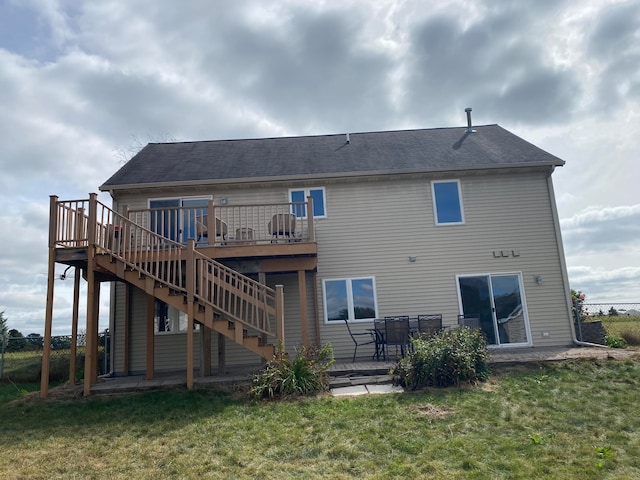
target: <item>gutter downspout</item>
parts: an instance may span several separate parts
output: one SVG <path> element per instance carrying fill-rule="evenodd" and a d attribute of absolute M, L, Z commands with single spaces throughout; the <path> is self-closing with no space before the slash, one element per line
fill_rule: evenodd
<path fill-rule="evenodd" d="M 569 282 L 566 262 L 561 233 L 558 213 L 555 201 L 555 195 L 551 176 L 554 170 L 553 166 L 547 177 L 547 183 L 552 214 L 554 224 L 557 247 L 560 259 L 562 273 L 562 277 L 565 293 L 565 297 L 568 315 L 571 334 L 573 343 L 579 346 L 592 347 L 609 348 L 605 345 L 597 344 L 578 340 L 575 331 Z"/>

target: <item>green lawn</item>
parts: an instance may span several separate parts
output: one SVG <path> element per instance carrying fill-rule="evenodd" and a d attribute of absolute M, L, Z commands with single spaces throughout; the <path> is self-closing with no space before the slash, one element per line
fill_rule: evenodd
<path fill-rule="evenodd" d="M 394 478 L 561 479 L 640 478 L 640 361 L 606 361 L 529 366 L 497 372 L 487 384 L 393 395 L 346 398 L 321 397 L 277 402 L 256 402 L 238 394 L 208 390 L 152 392 L 120 397 L 46 401 L 21 396 L 25 385 L 0 385 L 0 478 L 233 478 Z"/>
<path fill-rule="evenodd" d="M 640 346 L 640 317 L 635 317 L 618 316 L 614 317 L 594 317 L 597 319 L 602 320 L 608 335 L 620 337 L 626 340 L 629 345 L 636 346 Z"/>

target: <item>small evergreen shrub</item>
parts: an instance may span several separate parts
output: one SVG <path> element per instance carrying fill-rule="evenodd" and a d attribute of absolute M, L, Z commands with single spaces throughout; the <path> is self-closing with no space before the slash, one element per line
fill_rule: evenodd
<path fill-rule="evenodd" d="M 257 398 L 272 398 L 290 395 L 302 395 L 316 393 L 327 389 L 329 383 L 328 370 L 334 362 L 333 353 L 331 345 L 327 344 L 320 349 L 307 349 L 303 346 L 296 350 L 295 359 L 291 359 L 280 349 L 273 359 L 267 363 L 261 372 L 254 376 L 251 394 Z"/>
<path fill-rule="evenodd" d="M 473 382 L 486 380 L 491 372 L 488 363 L 489 355 L 485 336 L 481 331 L 465 328 L 457 328 L 452 330 L 442 331 L 428 338 L 419 338 L 412 340 L 412 350 L 405 357 L 401 359 L 393 370 L 396 382 L 406 388 L 417 389 L 430 386 L 441 387 L 456 385 L 462 382 Z"/>

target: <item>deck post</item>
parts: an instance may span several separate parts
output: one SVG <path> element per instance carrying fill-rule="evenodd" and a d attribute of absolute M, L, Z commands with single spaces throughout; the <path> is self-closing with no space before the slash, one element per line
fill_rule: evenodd
<path fill-rule="evenodd" d="M 309 241 L 315 241 L 314 220 L 314 214 L 313 197 L 308 195 L 307 200 L 307 217 L 308 231 Z"/>
<path fill-rule="evenodd" d="M 284 289 L 283 285 L 276 285 L 276 336 L 280 345 L 281 345 L 284 354 L 285 348 L 285 343 L 284 320 L 284 295 L 283 291 Z"/>
<path fill-rule="evenodd" d="M 208 231 L 207 240 L 209 246 L 213 246 L 215 243 L 217 232 L 216 232 L 215 209 L 215 204 L 213 200 L 209 200 L 208 204 L 207 217 L 208 215 L 207 223 L 208 223 L 207 227 Z"/>
<path fill-rule="evenodd" d="M 124 287 L 125 289 L 124 323 L 123 342 L 123 370 L 126 376 L 129 374 L 129 352 L 130 332 L 131 310 L 131 298 L 132 290 L 129 283 L 125 283 Z M 115 350 L 115 332 L 114 334 L 114 340 L 111 347 Z"/>
<path fill-rule="evenodd" d="M 187 388 L 192 390 L 194 377 L 194 340 L 193 336 L 194 320 L 195 275 L 195 240 L 189 237 L 186 252 L 186 285 L 187 307 L 188 322 L 187 327 Z"/>
<path fill-rule="evenodd" d="M 298 273 L 299 306 L 300 311 L 301 333 L 301 338 L 302 344 L 305 348 L 309 348 L 310 344 L 309 339 L 308 318 L 307 311 L 307 302 L 306 279 L 306 274 L 305 270 L 299 270 Z"/>
<path fill-rule="evenodd" d="M 154 330 L 155 308 L 155 299 L 151 294 L 146 294 L 147 298 L 146 337 L 146 379 L 151 381 L 154 377 L 154 355 L 155 351 L 154 340 Z"/>
<path fill-rule="evenodd" d="M 69 375 L 69 384 L 74 386 L 75 382 L 76 367 L 77 355 L 77 336 L 78 328 L 79 306 L 79 296 L 80 284 L 81 270 L 79 267 L 75 267 L 74 274 L 74 289 L 73 300 L 72 323 L 72 330 L 70 350 Z"/>
<path fill-rule="evenodd" d="M 96 286 L 97 282 L 95 276 L 95 248 L 97 221 L 97 194 L 91 193 L 89 197 L 89 210 L 87 228 L 87 272 L 86 272 L 88 288 L 87 295 L 87 315 L 86 322 L 85 355 L 84 390 L 84 396 L 90 395 L 91 386 L 96 374 L 95 370 L 97 366 L 95 355 L 97 351 L 97 319 L 95 318 L 97 310 L 96 301 Z"/>
<path fill-rule="evenodd" d="M 92 372 L 95 367 L 95 363 L 93 357 L 94 353 L 93 342 L 93 338 L 95 335 L 93 318 L 95 310 L 94 304 L 95 300 L 95 271 L 89 258 L 86 275 L 87 285 L 87 307 L 86 322 L 85 345 L 85 360 L 84 383 L 84 396 L 90 395 L 93 376 Z M 92 248 L 89 245 L 88 249 Z"/>
<path fill-rule="evenodd" d="M 312 279 L 313 291 L 314 312 L 315 322 L 314 321 L 315 329 L 315 344 L 318 348 L 321 346 L 320 323 L 320 314 L 318 305 L 319 301 L 317 283 L 317 274 L 314 270 L 311 274 Z"/>
<path fill-rule="evenodd" d="M 55 245 L 57 234 L 57 207 L 58 197 L 53 194 L 50 198 L 50 211 L 49 234 L 48 246 L 49 250 L 46 305 L 44 341 L 43 350 L 40 394 L 41 398 L 47 398 L 48 392 L 51 345 L 52 323 L 54 291 L 55 269 Z"/>
<path fill-rule="evenodd" d="M 91 372 L 91 385 L 97 383 L 98 369 L 99 357 L 98 353 L 99 349 L 98 343 L 99 337 L 99 311 L 100 299 L 101 283 L 94 273 L 94 280 L 95 284 L 94 289 L 93 314 L 91 319 L 93 323 L 92 348 L 93 350 L 93 364 Z"/>

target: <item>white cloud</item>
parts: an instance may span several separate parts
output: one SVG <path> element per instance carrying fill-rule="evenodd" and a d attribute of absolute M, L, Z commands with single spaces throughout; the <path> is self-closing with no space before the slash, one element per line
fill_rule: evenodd
<path fill-rule="evenodd" d="M 43 314 L 46 262 L 48 195 L 79 199 L 96 190 L 121 164 L 115 150 L 129 147 L 130 138 L 195 140 L 464 125 L 464 107 L 472 106 L 474 123 L 497 123 L 568 162 L 553 174 L 572 284 L 580 282 L 602 295 L 634 291 L 625 270 L 640 264 L 637 243 L 640 197 L 637 181 L 640 176 L 637 141 L 640 134 L 639 11 L 638 2 L 530 0 L 496 2 L 460 0 L 449 2 L 348 0 L 344 2 L 291 0 L 274 3 L 250 0 L 232 2 L 137 0 L 128 2 L 65 0 L 31 0 L 0 3 L 0 158 L 0 222 L 12 234 L 0 236 L 0 310 L 7 308 L 7 317 L 35 329 Z M 583 266 L 606 281 L 578 274 Z M 59 299 L 70 293 L 68 283 L 61 282 Z M 69 314 L 66 304 L 56 315 L 62 323 Z M 610 277 L 600 275 L 609 271 L 621 273 Z"/>

